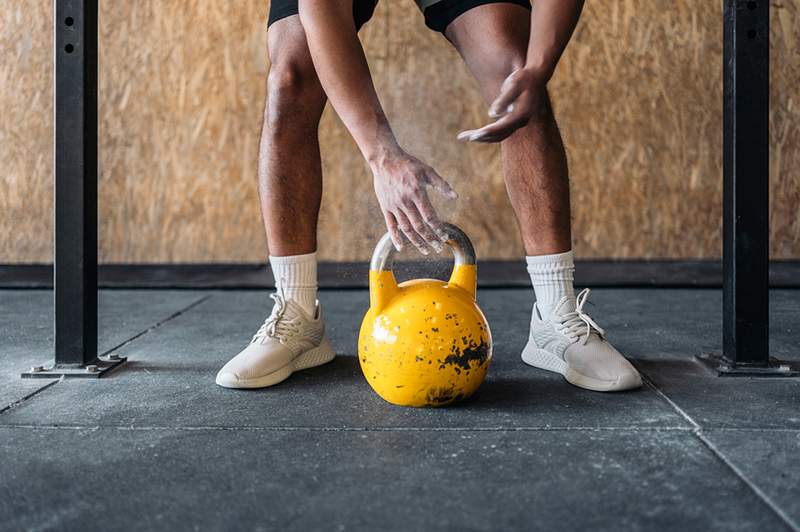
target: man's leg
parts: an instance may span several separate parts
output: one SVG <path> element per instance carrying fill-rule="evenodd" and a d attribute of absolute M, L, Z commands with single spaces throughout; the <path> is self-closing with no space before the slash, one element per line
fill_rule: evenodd
<path fill-rule="evenodd" d="M 575 299 L 572 283 L 574 267 L 571 249 L 569 182 L 566 155 L 549 99 L 543 105 L 544 111 L 501 143 L 504 175 L 510 200 L 516 215 L 527 255 L 528 268 L 537 297 L 532 319 L 532 339 L 522 357 L 535 366 L 560 372 L 573 384 L 600 391 L 621 390 L 641 385 L 638 373 L 604 338 L 604 333 L 583 310 L 585 295 Z M 445 34 L 457 49 L 474 75 L 487 102 L 493 101 L 507 76 L 524 65 L 530 30 L 530 10 L 515 4 L 499 2 L 478 6 L 460 15 L 447 26 Z"/>
<path fill-rule="evenodd" d="M 559 131 L 548 100 L 544 112 L 501 144 L 504 175 L 511 204 L 515 211 L 527 255 L 541 255 L 565 252 L 571 249 L 570 207 L 569 186 L 566 155 Z M 447 27 L 445 34 L 463 57 L 469 69 L 478 81 L 484 99 L 489 103 L 497 96 L 502 83 L 509 74 L 524 65 L 530 25 L 530 11 L 516 4 L 496 3 L 477 7 L 461 15 Z"/>
<path fill-rule="evenodd" d="M 278 291 L 272 313 L 247 347 L 225 365 L 217 375 L 217 385 L 234 388 L 249 388 L 269 386 L 285 379 L 294 371 L 332 360 L 334 353 L 324 336 L 324 324 L 316 303 L 316 229 L 322 189 L 320 153 L 317 131 L 326 98 L 315 72 L 299 17 L 293 15 L 276 20 L 269 28 L 268 40 L 271 65 L 267 84 L 267 98 L 260 144 L 258 175 L 261 206 L 270 252 L 270 260 Z"/>
<path fill-rule="evenodd" d="M 572 298 L 574 294 L 572 283 L 574 267 L 571 248 L 570 205 L 569 184 L 566 154 L 549 99 L 545 92 L 544 112 L 538 115 L 501 144 L 503 168 L 509 198 L 516 215 L 527 256 L 528 268 L 536 293 L 539 310 L 547 318 L 563 296 Z M 493 3 L 473 8 L 455 19 L 444 32 L 460 53 L 478 82 L 485 100 L 489 103 L 496 97 L 505 78 L 511 73 L 524 65 L 530 26 L 530 11 L 521 6 L 508 3 Z"/>
<path fill-rule="evenodd" d="M 277 21 L 269 27 L 268 37 L 270 65 L 260 147 L 258 173 L 261 207 L 270 253 L 276 256 L 286 256 L 313 253 L 316 249 L 316 231 L 322 191 L 322 177 L 318 131 L 319 121 L 326 102 L 325 94 L 316 75 L 308 49 L 304 32 L 298 16 L 294 15 Z"/>

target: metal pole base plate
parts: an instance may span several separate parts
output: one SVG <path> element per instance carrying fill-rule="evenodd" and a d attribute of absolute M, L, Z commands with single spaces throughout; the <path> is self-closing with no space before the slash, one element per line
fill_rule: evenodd
<path fill-rule="evenodd" d="M 800 363 L 779 360 L 773 357 L 769 357 L 769 365 L 765 367 L 742 365 L 737 365 L 722 357 L 721 353 L 702 353 L 694 358 L 709 371 L 714 375 L 720 377 L 767 377 L 771 378 L 780 377 L 796 377 L 800 376 Z"/>
<path fill-rule="evenodd" d="M 96 359 L 94 363 L 84 366 L 56 367 L 50 366 L 33 366 L 30 370 L 21 373 L 21 378 L 99 378 L 126 362 L 128 358 L 113 354 Z"/>

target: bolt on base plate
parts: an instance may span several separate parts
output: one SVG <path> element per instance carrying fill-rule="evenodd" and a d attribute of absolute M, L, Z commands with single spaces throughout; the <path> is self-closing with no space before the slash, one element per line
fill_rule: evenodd
<path fill-rule="evenodd" d="M 696 360 L 710 372 L 716 376 L 723 377 L 767 377 L 771 378 L 780 377 L 796 377 L 800 376 L 800 363 L 780 360 L 773 357 L 769 357 L 769 366 L 759 366 L 736 365 L 722 356 L 721 353 L 702 353 L 695 356 Z"/>
<path fill-rule="evenodd" d="M 99 378 L 127 361 L 127 357 L 123 357 L 112 353 L 96 359 L 93 363 L 85 366 L 73 366 L 65 367 L 40 365 L 31 367 L 30 370 L 21 373 L 21 378 Z"/>

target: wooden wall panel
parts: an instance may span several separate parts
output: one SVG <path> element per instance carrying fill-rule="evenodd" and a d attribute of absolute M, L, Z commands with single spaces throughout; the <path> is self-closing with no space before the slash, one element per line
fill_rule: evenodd
<path fill-rule="evenodd" d="M 101 260 L 108 262 L 262 261 L 267 253 L 260 221 L 256 188 L 256 160 L 266 75 L 266 1 L 217 2 L 210 0 L 101 1 L 101 229 Z M 700 1 L 595 0 L 587 3 L 584 17 L 550 88 L 567 146 L 571 166 L 575 248 L 580 257 L 716 257 L 720 255 L 721 177 L 721 2 Z M 462 196 L 457 202 L 436 201 L 443 213 L 471 234 L 481 258 L 515 258 L 523 252 L 505 193 L 497 147 L 468 145 L 455 141 L 456 132 L 485 122 L 485 107 L 458 56 L 441 36 L 427 30 L 411 1 L 384 0 L 362 34 L 382 101 L 404 146 L 448 177 Z M 5 52 L 0 68 L 0 161 L 0 262 L 48 262 L 51 256 L 52 4 L 50 0 L 5 0 L 0 15 L 0 45 Z M 773 3 L 772 35 L 771 188 L 772 253 L 775 258 L 800 258 L 800 101 L 800 0 Z M 325 188 L 320 229 L 320 257 L 329 260 L 366 260 L 383 228 L 368 169 L 335 114 L 328 108 L 321 127 Z"/>
<path fill-rule="evenodd" d="M 52 42 L 51 34 L 52 16 L 50 2 L 38 1 L 12 0 L 4 3 L 0 9 L 0 47 L 3 51 L 0 61 L 0 171 L 0 263 L 42 261 L 51 261 L 52 251 Z"/>

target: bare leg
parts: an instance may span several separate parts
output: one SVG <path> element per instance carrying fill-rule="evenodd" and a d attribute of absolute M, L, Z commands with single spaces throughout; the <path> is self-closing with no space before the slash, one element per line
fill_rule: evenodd
<path fill-rule="evenodd" d="M 597 391 L 618 391 L 640 387 L 642 381 L 637 371 L 604 337 L 602 330 L 591 321 L 572 320 L 573 329 L 562 326 L 575 316 L 587 317 L 583 306 L 588 296 L 588 289 L 576 299 L 572 295 L 572 257 L 552 257 L 571 249 L 570 209 L 568 171 L 564 148 L 548 99 L 543 112 L 502 142 L 504 173 L 509 196 L 517 217 L 527 254 L 531 257 L 527 261 L 537 299 L 532 313 L 530 338 L 522 354 L 523 361 L 535 367 L 562 374 L 568 382 L 580 387 Z M 489 102 L 495 98 L 504 79 L 512 72 L 524 64 L 529 32 L 530 13 L 518 5 L 497 3 L 474 8 L 453 21 L 447 29 L 447 37 L 456 47 L 480 85 L 484 98 Z M 535 262 L 543 259 L 548 262 L 545 269 Z"/>
<path fill-rule="evenodd" d="M 221 368 L 216 377 L 216 384 L 229 388 L 260 388 L 280 383 L 299 367 L 305 368 L 326 363 L 336 355 L 324 336 L 324 325 L 321 320 L 308 319 L 316 314 L 316 259 L 302 256 L 316 251 L 316 230 L 322 190 L 320 154 L 317 131 L 326 98 L 316 75 L 299 18 L 296 14 L 272 23 L 268 33 L 270 66 L 259 156 L 259 191 L 261 206 L 278 294 L 273 311 L 248 345 Z M 293 335 L 284 335 L 277 322 L 286 316 L 295 323 Z"/>
<path fill-rule="evenodd" d="M 295 15 L 280 20 L 271 25 L 268 34 L 269 53 L 271 64 L 268 80 L 268 92 L 260 144 L 258 175 L 261 207 L 270 253 L 277 256 L 306 254 L 316 250 L 316 231 L 322 191 L 322 182 L 318 128 L 326 97 L 315 72 L 299 17 Z"/>
<path fill-rule="evenodd" d="M 565 252 L 571 249 L 570 204 L 567 162 L 563 143 L 548 99 L 545 113 L 533 119 L 501 144 L 504 175 L 510 200 L 516 215 L 527 255 L 541 255 Z M 447 27 L 446 36 L 454 45 L 479 83 L 482 94 L 488 103 L 496 97 L 503 81 L 510 73 L 524 65 L 530 27 L 530 12 L 519 5 L 498 3 L 476 7 L 460 16 Z"/>

